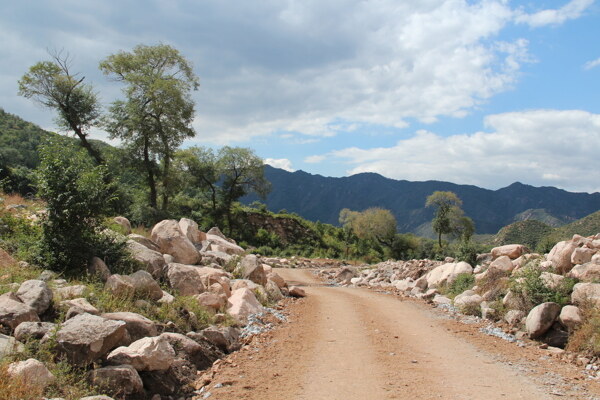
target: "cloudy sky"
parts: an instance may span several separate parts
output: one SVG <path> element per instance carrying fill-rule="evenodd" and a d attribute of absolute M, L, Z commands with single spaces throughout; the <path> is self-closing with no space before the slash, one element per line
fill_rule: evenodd
<path fill-rule="evenodd" d="M 272 166 L 330 176 L 342 176 L 368 171 L 399 180 L 442 180 L 496 189 L 517 181 L 538 186 L 555 186 L 574 191 L 600 191 L 600 5 L 593 0 L 401 0 L 310 0 L 200 1 L 150 0 L 92 1 L 71 0 L 21 1 L 4 3 L 0 19 L 0 107 L 50 130 L 56 130 L 53 113 L 17 95 L 17 81 L 35 62 L 47 59 L 47 49 L 65 49 L 73 58 L 73 67 L 95 86 L 105 106 L 120 96 L 120 87 L 98 72 L 98 63 L 108 55 L 141 44 L 167 43 L 179 49 L 193 64 L 202 86 L 194 95 L 197 111 L 194 124 L 198 135 L 186 145 L 251 147 Z M 95 131 L 93 137 L 104 139 L 104 132 Z"/>

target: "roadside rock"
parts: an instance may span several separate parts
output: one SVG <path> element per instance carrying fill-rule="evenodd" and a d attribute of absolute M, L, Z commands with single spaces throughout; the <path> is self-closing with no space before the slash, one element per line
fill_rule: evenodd
<path fill-rule="evenodd" d="M 240 339 L 241 332 L 239 328 L 235 327 L 225 327 L 211 326 L 201 331 L 202 336 L 204 339 L 218 347 L 222 351 L 228 353 L 238 350 L 241 346 Z"/>
<path fill-rule="evenodd" d="M 472 275 L 473 269 L 468 263 L 464 262 L 460 262 L 458 263 L 447 263 L 439 266 L 435 268 L 429 272 L 425 275 L 427 282 L 429 288 L 437 287 L 445 283 L 449 284 L 453 282 L 459 274 L 464 273 L 468 273 Z"/>
<path fill-rule="evenodd" d="M 131 242 L 135 242 L 144 246 L 148 249 L 160 253 L 160 250 L 158 246 L 152 240 L 147 238 L 144 236 L 137 234 L 133 234 L 133 233 L 128 235 L 129 241 L 128 239 L 128 243 Z"/>
<path fill-rule="evenodd" d="M 454 305 L 461 310 L 466 313 L 470 314 L 474 313 L 479 310 L 479 305 L 483 302 L 483 298 L 472 290 L 467 290 L 454 298 Z"/>
<path fill-rule="evenodd" d="M 134 288 L 135 294 L 138 296 L 156 301 L 162 298 L 163 294 L 162 290 L 158 283 L 153 279 L 152 275 L 148 271 L 140 270 L 129 275 L 130 281 Z"/>
<path fill-rule="evenodd" d="M 490 265 L 488 269 L 489 270 L 495 270 L 493 269 L 506 273 L 510 273 L 515 267 L 513 263 L 509 257 L 504 255 L 502 255 L 495 259 Z"/>
<path fill-rule="evenodd" d="M 244 257 L 241 261 L 238 267 L 244 279 L 248 279 L 260 285 L 265 286 L 267 282 L 266 274 L 263 268 L 261 263 L 259 263 L 256 255 L 251 254 Z"/>
<path fill-rule="evenodd" d="M 49 307 L 53 298 L 53 293 L 45 282 L 41 280 L 27 280 L 21 284 L 16 294 L 19 299 L 25 304 L 29 305 L 31 307 L 40 315 L 44 313 Z"/>
<path fill-rule="evenodd" d="M 226 303 L 226 299 L 216 294 L 208 292 L 205 292 L 198 295 L 193 296 L 198 302 L 202 306 L 207 308 L 215 312 L 219 311 L 223 307 L 224 307 Z"/>
<path fill-rule="evenodd" d="M 526 317 L 525 313 L 523 311 L 519 310 L 510 310 L 505 314 L 504 318 L 507 323 L 512 327 L 516 326 L 522 322 Z"/>
<path fill-rule="evenodd" d="M 199 371 L 210 367 L 217 359 L 221 358 L 222 354 L 210 348 L 208 343 L 199 343 L 188 336 L 177 333 L 164 333 L 159 336 L 168 341 L 175 350 L 177 357 L 184 358 L 190 361 Z"/>
<path fill-rule="evenodd" d="M 156 279 L 160 279 L 164 274 L 166 263 L 163 256 L 160 252 L 151 249 L 144 245 L 129 239 L 127 246 L 134 259 L 144 265 L 146 270 Z"/>
<path fill-rule="evenodd" d="M 138 371 L 144 371 L 165 370 L 169 368 L 175 359 L 175 352 L 173 348 L 164 337 L 159 336 L 157 337 L 148 337 L 137 340 L 126 347 L 119 347 L 111 352 L 107 357 L 107 361 L 112 364 L 130 364 Z"/>
<path fill-rule="evenodd" d="M 198 272 L 198 267 L 176 263 L 171 263 L 167 265 L 167 277 L 170 285 L 173 289 L 177 290 L 180 295 L 187 296 L 191 296 L 202 293 L 206 290 L 202 281 L 202 277 Z"/>
<path fill-rule="evenodd" d="M 548 255 L 547 258 L 553 265 L 557 273 L 564 275 L 566 273 L 570 271 L 573 266 L 571 262 L 571 257 L 573 253 L 578 246 L 575 242 L 571 241 L 561 241 L 555 245 Z"/>
<path fill-rule="evenodd" d="M 201 244 L 206 238 L 206 234 L 198 229 L 198 224 L 194 221 L 190 219 L 186 218 L 181 218 L 178 224 L 181 230 L 186 237 L 194 244 Z"/>
<path fill-rule="evenodd" d="M 506 256 L 513 260 L 516 259 L 524 254 L 528 253 L 529 251 L 525 246 L 518 244 L 508 244 L 510 245 L 505 245 L 493 248 L 491 252 L 493 259 L 497 259 L 497 258 L 502 256 Z"/>
<path fill-rule="evenodd" d="M 223 237 L 211 233 L 214 228 L 213 228 L 206 233 L 206 239 L 209 243 L 208 249 L 209 251 L 225 253 L 229 255 L 241 255 L 244 253 L 244 249 L 236 244 L 229 241 Z"/>
<path fill-rule="evenodd" d="M 249 315 L 259 313 L 263 311 L 263 307 L 258 301 L 254 293 L 250 289 L 242 288 L 233 291 L 231 296 L 228 300 L 228 307 L 227 312 L 236 319 L 241 322 L 245 323 Z"/>
<path fill-rule="evenodd" d="M 571 295 L 571 302 L 576 305 L 580 305 L 585 303 L 587 301 L 593 302 L 596 306 L 600 306 L 600 283 L 578 283 L 574 285 L 572 294 Z"/>
<path fill-rule="evenodd" d="M 270 300 L 276 302 L 282 299 L 283 299 L 283 295 L 279 287 L 274 281 L 268 279 L 265 289 Z"/>
<path fill-rule="evenodd" d="M 130 337 L 131 341 L 135 341 L 145 337 L 157 336 L 158 332 L 155 323 L 151 320 L 139 314 L 131 312 L 116 312 L 112 313 L 105 313 L 100 316 L 108 320 L 121 321 L 125 322 L 125 327 Z"/>
<path fill-rule="evenodd" d="M 46 367 L 43 363 L 35 359 L 31 358 L 24 361 L 16 362 L 9 364 L 7 371 L 12 378 L 21 379 L 24 385 L 31 387 L 44 388 L 53 382 L 56 378 Z"/>
<path fill-rule="evenodd" d="M 57 345 L 59 352 L 63 353 L 71 363 L 80 366 L 84 366 L 103 356 L 120 342 L 126 334 L 125 322 L 121 321 L 113 321 L 97 316 L 89 314 L 80 314 L 66 321 L 57 332 L 56 337 Z M 47 334 L 44 339 L 48 338 Z"/>
<path fill-rule="evenodd" d="M 113 395 L 118 397 L 127 396 L 133 396 L 144 393 L 143 383 L 136 369 L 130 365 L 126 365 L 108 366 L 90 371 L 89 376 L 89 380 L 92 385 L 99 387 Z"/>
<path fill-rule="evenodd" d="M 293 297 L 301 298 L 302 297 L 306 297 L 306 292 L 302 288 L 295 286 L 293 286 L 289 288 L 289 295 Z"/>
<path fill-rule="evenodd" d="M 600 280 L 600 263 L 592 262 L 574 266 L 565 276 L 577 279 L 584 282 L 589 282 L 596 281 Z"/>
<path fill-rule="evenodd" d="M 14 336 L 18 341 L 25 342 L 29 339 L 40 339 L 47 333 L 52 331 L 56 326 L 54 323 L 46 322 L 23 322 L 18 325 L 14 332 Z"/>
<path fill-rule="evenodd" d="M 118 297 L 126 297 L 134 295 L 135 289 L 133 283 L 130 277 L 125 275 L 113 274 L 107 280 L 105 284 L 105 290 L 109 291 L 114 295 Z"/>
<path fill-rule="evenodd" d="M 10 355 L 15 353 L 19 353 L 24 351 L 24 347 L 22 343 L 18 342 L 14 337 L 0 334 L 0 359 L 4 358 L 5 356 Z"/>
<path fill-rule="evenodd" d="M 103 260 L 97 257 L 93 257 L 88 265 L 88 272 L 90 275 L 98 277 L 102 282 L 106 282 L 111 273 L 109 269 Z"/>
<path fill-rule="evenodd" d="M 121 216 L 117 216 L 112 220 L 116 223 L 123 229 L 125 235 L 129 235 L 131 232 L 131 226 L 130 221 L 126 218 Z"/>
<path fill-rule="evenodd" d="M 580 309 L 578 307 L 571 305 L 567 305 L 562 308 L 558 319 L 560 323 L 569 329 L 569 331 L 572 331 L 580 325 L 583 321 Z"/>
<path fill-rule="evenodd" d="M 539 305 L 533 308 L 528 315 L 526 321 L 526 329 L 532 339 L 538 338 L 548 331 L 561 312 L 561 308 L 557 303 L 547 302 Z"/>
<path fill-rule="evenodd" d="M 40 321 L 35 309 L 26 304 L 22 303 L 14 293 L 10 292 L 0 296 L 0 324 L 7 326 L 12 329 L 14 329 L 21 323 L 27 321 L 37 322 Z"/>
<path fill-rule="evenodd" d="M 168 254 L 172 255 L 177 263 L 196 265 L 200 258 L 198 251 L 193 244 L 181 230 L 177 221 L 173 220 L 163 220 L 154 226 L 151 233 L 152 239 L 158 246 L 163 254 Z"/>

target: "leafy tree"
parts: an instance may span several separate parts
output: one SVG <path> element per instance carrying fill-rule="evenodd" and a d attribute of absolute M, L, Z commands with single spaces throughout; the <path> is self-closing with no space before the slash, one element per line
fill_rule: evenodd
<path fill-rule="evenodd" d="M 461 208 L 462 202 L 455 193 L 447 191 L 436 191 L 426 198 L 426 207 L 435 207 L 436 211 L 432 223 L 434 231 L 438 234 L 438 244 L 442 248 L 442 234 L 460 234 L 470 238 L 474 232 L 474 226 L 471 219 L 463 215 L 464 213 Z"/>
<path fill-rule="evenodd" d="M 112 137 L 121 139 L 130 147 L 134 155 L 142 158 L 146 171 L 149 194 L 149 205 L 155 209 L 158 205 L 158 193 L 156 181 L 157 171 L 157 164 L 161 164 L 162 192 L 162 209 L 167 210 L 171 189 L 171 162 L 175 152 L 185 139 L 196 135 L 191 125 L 194 117 L 194 103 L 191 97 L 191 91 L 199 89 L 199 81 L 190 64 L 176 49 L 168 45 L 160 44 L 154 46 L 138 45 L 130 52 L 121 52 L 111 55 L 100 63 L 100 69 L 115 80 L 127 84 L 123 91 L 126 100 L 115 101 L 110 108 L 110 115 L 105 124 Z"/>
<path fill-rule="evenodd" d="M 357 237 L 361 239 L 372 240 L 379 244 L 384 245 L 388 247 L 392 245 L 397 228 L 396 219 L 389 210 L 374 207 L 360 212 L 343 209 L 340 212 L 340 222 L 342 226 L 349 227 Z"/>
<path fill-rule="evenodd" d="M 54 270 L 76 272 L 85 267 L 90 257 L 94 255 L 97 246 L 101 240 L 99 230 L 101 219 L 110 213 L 112 203 L 116 200 L 114 183 L 107 183 L 105 177 L 108 173 L 105 166 L 92 164 L 87 156 L 73 146 L 72 142 L 61 137 L 55 137 L 40 148 L 41 163 L 37 171 L 39 196 L 47 202 L 47 214 L 42 225 L 43 230 L 41 244 L 42 249 L 40 263 Z"/>
<path fill-rule="evenodd" d="M 72 73 L 70 69 L 70 59 L 68 55 L 63 56 L 59 51 L 50 54 L 52 61 L 39 62 L 32 66 L 29 70 L 19 81 L 19 94 L 25 97 L 30 98 L 44 106 L 57 111 L 58 115 L 56 120 L 59 126 L 72 131 L 79 139 L 82 145 L 98 164 L 102 164 L 103 160 L 98 150 L 94 148 L 87 139 L 89 129 L 97 122 L 100 115 L 100 105 L 96 94 L 91 86 L 83 82 L 86 77 L 80 77 L 78 73 Z"/>

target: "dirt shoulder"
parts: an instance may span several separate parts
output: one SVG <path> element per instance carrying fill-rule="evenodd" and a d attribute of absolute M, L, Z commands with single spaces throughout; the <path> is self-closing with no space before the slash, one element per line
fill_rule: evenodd
<path fill-rule="evenodd" d="M 320 286 L 309 270 L 277 270 L 287 280 L 306 285 L 308 297 L 297 301 L 288 308 L 288 321 L 273 331 L 257 336 L 241 351 L 228 357 L 213 368 L 214 375 L 205 390 L 211 393 L 210 399 L 421 399 L 545 399 L 556 398 L 585 399 L 600 398 L 600 390 L 597 382 L 584 379 L 581 370 L 551 357 L 547 351 L 533 347 L 520 348 L 515 344 L 480 333 L 478 324 L 468 325 L 449 319 L 442 313 L 422 303 L 363 289 Z"/>

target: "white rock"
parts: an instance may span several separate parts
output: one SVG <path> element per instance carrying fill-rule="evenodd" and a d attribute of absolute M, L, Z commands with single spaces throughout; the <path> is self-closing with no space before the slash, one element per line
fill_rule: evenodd
<path fill-rule="evenodd" d="M 502 256 L 507 256 L 511 259 L 516 259 L 524 254 L 528 252 L 528 250 L 525 246 L 518 244 L 510 244 L 502 246 L 496 247 L 491 250 L 492 257 L 495 259 Z"/>
<path fill-rule="evenodd" d="M 258 301 L 252 290 L 246 288 L 242 288 L 233 291 L 231 296 L 228 300 L 228 307 L 227 312 L 232 316 L 241 322 L 246 322 L 249 315 L 259 313 L 263 311 L 263 307 Z"/>
<path fill-rule="evenodd" d="M 178 224 L 181 230 L 188 239 L 194 244 L 201 244 L 206 238 L 206 234 L 202 232 L 198 229 L 198 224 L 194 221 L 190 219 L 186 218 L 181 218 Z"/>
<path fill-rule="evenodd" d="M 175 263 L 171 263 L 167 265 L 167 277 L 170 285 L 173 289 L 177 290 L 179 295 L 191 296 L 205 292 L 205 287 L 202 281 L 202 277 L 199 272 L 199 267 Z"/>
<path fill-rule="evenodd" d="M 195 264 L 200 260 L 200 256 L 194 245 L 181 230 L 177 221 L 173 220 L 163 220 L 154 226 L 151 233 L 152 239 L 158 246 L 161 250 L 161 252 L 172 255 L 178 263 L 187 264 Z"/>
<path fill-rule="evenodd" d="M 0 295 L 0 324 L 5 325 L 14 330 L 21 322 L 30 321 L 36 322 L 40 320 L 35 309 L 28 305 L 21 302 L 19 298 L 14 293 L 11 292 Z"/>
<path fill-rule="evenodd" d="M 24 303 L 35 309 L 38 314 L 43 314 L 49 307 L 53 298 L 53 292 L 43 280 L 27 280 L 21 284 L 16 294 L 19 299 Z"/>
<path fill-rule="evenodd" d="M 161 335 L 156 337 L 151 337 L 143 338 L 132 343 L 126 347 L 119 347 L 111 352 L 107 357 L 107 361 L 112 364 L 127 364 L 131 365 L 138 371 L 148 371 L 165 370 L 169 368 L 175 359 L 175 352 L 170 343 Z"/>
<path fill-rule="evenodd" d="M 529 313 L 526 320 L 526 329 L 531 338 L 536 338 L 541 336 L 548 331 L 559 315 L 561 311 L 561 307 L 556 303 L 550 302 L 546 302 L 534 307 Z"/>
<path fill-rule="evenodd" d="M 600 283 L 578 283 L 574 285 L 572 294 L 571 295 L 571 301 L 573 304 L 580 305 L 584 304 L 589 301 L 596 305 L 596 306 L 600 306 Z"/>
<path fill-rule="evenodd" d="M 571 241 L 561 241 L 556 244 L 553 248 L 548 255 L 547 260 L 551 262 L 555 269 L 557 273 L 564 274 L 571 270 L 573 266 L 571 262 L 571 257 L 573 253 L 577 248 L 577 244 Z"/>
<path fill-rule="evenodd" d="M 583 321 L 580 309 L 578 307 L 571 305 L 567 305 L 563 307 L 559 316 L 559 321 L 562 325 L 566 327 L 571 331 L 578 327 Z"/>
<path fill-rule="evenodd" d="M 447 263 L 439 266 L 435 268 L 429 272 L 425 275 L 427 282 L 427 287 L 431 288 L 433 287 L 437 287 L 443 284 L 449 284 L 453 282 L 459 274 L 464 273 L 468 273 L 472 275 L 473 269 L 468 263 L 464 262 L 460 262 L 458 263 Z"/>
<path fill-rule="evenodd" d="M 20 379 L 23 384 L 29 387 L 44 388 L 55 381 L 55 377 L 46 367 L 43 363 L 35 359 L 31 358 L 24 361 L 16 362 L 9 364 L 7 371 L 11 378 Z"/>

